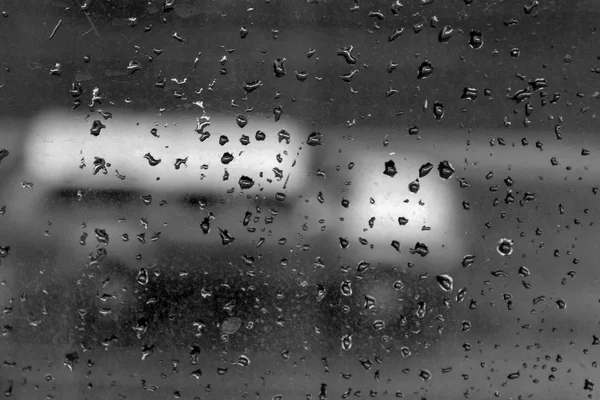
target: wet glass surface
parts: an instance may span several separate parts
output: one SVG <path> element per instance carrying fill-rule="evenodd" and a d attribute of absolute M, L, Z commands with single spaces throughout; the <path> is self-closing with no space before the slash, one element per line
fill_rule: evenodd
<path fill-rule="evenodd" d="M 16 399 L 322 399 L 597 398 L 600 295 L 600 273 L 596 265 L 600 140 L 596 137 L 599 63 L 596 48 L 599 5 L 594 2 L 454 0 L 368 1 L 216 0 L 84 0 L 29 1 L 0 4 L 0 393 Z"/>

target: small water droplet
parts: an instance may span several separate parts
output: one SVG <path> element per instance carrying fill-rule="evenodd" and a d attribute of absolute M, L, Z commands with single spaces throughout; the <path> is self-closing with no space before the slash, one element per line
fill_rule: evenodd
<path fill-rule="evenodd" d="M 482 32 L 478 30 L 471 30 L 469 38 L 469 46 L 473 49 L 477 50 L 481 48 L 483 46 L 484 42 Z"/>
<path fill-rule="evenodd" d="M 136 280 L 141 285 L 145 285 L 148 283 L 149 279 L 149 275 L 147 270 L 145 269 L 147 268 L 141 268 L 138 272 Z"/>
<path fill-rule="evenodd" d="M 434 167 L 434 165 L 429 162 L 428 162 L 424 164 L 419 168 L 419 178 L 422 178 L 426 176 L 431 172 Z"/>
<path fill-rule="evenodd" d="M 448 275 L 444 274 L 436 276 L 436 280 L 441 289 L 447 292 L 451 292 L 453 289 L 453 278 Z"/>
<path fill-rule="evenodd" d="M 425 370 L 421 370 L 419 373 L 419 377 L 425 381 L 426 381 L 430 380 L 432 376 L 430 372 L 431 371 Z"/>
<path fill-rule="evenodd" d="M 262 81 L 260 80 L 254 80 L 256 81 L 246 82 L 245 82 L 243 86 L 246 92 L 249 93 L 253 92 L 261 86 L 262 86 Z"/>
<path fill-rule="evenodd" d="M 231 317 L 222 322 L 221 329 L 226 335 L 231 335 L 235 333 L 240 329 L 242 322 L 241 318 L 235 317 Z"/>
<path fill-rule="evenodd" d="M 151 166 L 155 166 L 161 163 L 161 161 L 163 160 L 154 158 L 150 153 L 146 153 L 143 157 L 148 160 L 149 165 Z"/>
<path fill-rule="evenodd" d="M 245 175 L 241 176 L 238 182 L 239 185 L 242 190 L 246 190 L 251 188 L 253 187 L 255 183 L 254 180 L 247 176 L 243 176 Z"/>
<path fill-rule="evenodd" d="M 469 87 L 465 87 L 461 96 L 461 99 L 464 99 L 473 101 L 477 100 L 478 96 L 478 89 Z"/>
<path fill-rule="evenodd" d="M 433 113 L 435 117 L 438 121 L 442 119 L 444 115 L 444 106 L 442 102 L 436 101 L 433 106 Z"/>
<path fill-rule="evenodd" d="M 236 121 L 237 125 L 241 128 L 244 128 L 248 123 L 248 117 L 240 114 L 236 117 Z"/>
<path fill-rule="evenodd" d="M 275 75 L 278 79 L 286 75 L 286 71 L 284 63 L 285 63 L 286 59 L 287 58 L 279 58 L 274 61 L 273 66 Z"/>
<path fill-rule="evenodd" d="M 352 348 L 353 342 L 353 340 L 352 335 L 348 334 L 346 334 L 341 337 L 341 346 L 344 351 L 348 351 Z"/>
<path fill-rule="evenodd" d="M 417 78 L 420 79 L 425 79 L 432 75 L 434 71 L 434 69 L 432 65 L 429 61 L 423 61 L 419 67 L 418 70 L 418 74 Z"/>
<path fill-rule="evenodd" d="M 393 177 L 398 173 L 397 169 L 393 160 L 389 160 L 384 163 L 384 169 L 383 174 L 389 176 L 389 177 Z"/>
<path fill-rule="evenodd" d="M 221 163 L 225 165 L 227 165 L 231 163 L 234 159 L 234 157 L 231 153 L 227 152 L 226 152 L 222 155 L 221 159 Z"/>
<path fill-rule="evenodd" d="M 423 243 L 419 242 L 417 242 L 414 247 L 414 248 L 409 249 L 410 253 L 413 254 L 417 254 L 423 257 L 428 256 L 429 252 L 428 246 Z"/>
<path fill-rule="evenodd" d="M 420 188 L 420 184 L 418 179 L 415 180 L 410 183 L 409 183 L 408 187 L 410 192 L 414 194 L 418 193 L 418 192 Z"/>
<path fill-rule="evenodd" d="M 513 240 L 505 238 L 503 238 L 499 240 L 497 247 L 497 251 L 500 255 L 505 256 L 511 255 L 513 251 L 513 248 L 514 244 Z"/>
<path fill-rule="evenodd" d="M 106 128 L 106 126 L 98 119 L 93 121 L 92 126 L 90 130 L 91 135 L 96 136 L 96 137 L 100 135 L 102 129 Z"/>
<path fill-rule="evenodd" d="M 360 275 L 361 274 L 365 272 L 369 269 L 371 265 L 369 262 L 362 260 L 358 263 L 357 270 L 357 271 Z"/>
<path fill-rule="evenodd" d="M 218 227 L 218 231 L 220 235 L 222 241 L 222 245 L 228 245 L 234 242 L 235 238 L 230 235 L 227 230 L 219 228 Z"/>
<path fill-rule="evenodd" d="M 341 237 L 340 236 L 339 240 L 341 248 L 344 249 L 348 248 L 350 244 L 347 238 Z"/>
<path fill-rule="evenodd" d="M 443 161 L 438 164 L 438 170 L 440 178 L 444 179 L 445 180 L 449 179 L 453 174 L 455 171 L 451 164 L 446 160 Z"/>
<path fill-rule="evenodd" d="M 243 367 L 246 367 L 250 365 L 250 360 L 248 356 L 244 355 L 240 355 L 236 361 L 231 364 L 236 365 Z"/>
<path fill-rule="evenodd" d="M 506 377 L 510 380 L 514 380 L 520 377 L 520 371 L 516 371 L 511 373 Z"/>
<path fill-rule="evenodd" d="M 322 138 L 322 134 L 318 132 L 312 132 L 308 137 L 308 138 L 306 143 L 310 146 L 318 146 L 323 145 Z"/>
<path fill-rule="evenodd" d="M 348 64 L 356 64 L 357 62 L 357 58 L 352 54 L 353 50 L 354 49 L 352 45 L 347 45 L 349 46 L 344 46 L 339 49 L 338 48 L 337 55 L 343 57 Z"/>
<path fill-rule="evenodd" d="M 445 25 L 441 30 L 438 36 L 438 39 L 440 43 L 447 43 L 450 39 L 454 33 L 454 29 L 449 25 Z"/>
<path fill-rule="evenodd" d="M 474 263 L 476 258 L 474 255 L 468 254 L 464 256 L 462 262 L 462 266 L 465 268 L 470 267 Z"/>
<path fill-rule="evenodd" d="M 340 288 L 342 295 L 347 296 L 347 297 L 352 296 L 353 292 L 352 285 L 351 281 L 347 280 L 343 280 L 340 286 Z"/>

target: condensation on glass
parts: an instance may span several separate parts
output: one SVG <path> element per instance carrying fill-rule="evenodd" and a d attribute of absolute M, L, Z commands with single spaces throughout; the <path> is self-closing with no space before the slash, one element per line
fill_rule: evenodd
<path fill-rule="evenodd" d="M 596 398 L 600 275 L 596 266 L 600 142 L 596 138 L 599 64 L 596 49 L 599 6 L 594 2 L 457 0 L 305 1 L 82 0 L 45 2 L 31 0 L 0 4 L 0 309 L 0 391 L 7 397 L 22 399 L 154 399 L 507 398 Z"/>

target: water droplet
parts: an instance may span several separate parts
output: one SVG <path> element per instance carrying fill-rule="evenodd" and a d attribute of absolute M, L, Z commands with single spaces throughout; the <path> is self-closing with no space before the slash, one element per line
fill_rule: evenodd
<path fill-rule="evenodd" d="M 291 134 L 284 129 L 281 129 L 278 133 L 278 142 L 281 143 L 285 140 L 286 144 L 290 144 L 291 140 Z"/>
<path fill-rule="evenodd" d="M 441 289 L 447 292 L 451 292 L 453 289 L 453 278 L 448 275 L 444 274 L 436 276 L 436 280 Z"/>
<path fill-rule="evenodd" d="M 140 285 L 145 285 L 148 283 L 149 279 L 149 275 L 147 270 L 145 269 L 147 268 L 141 268 L 138 272 L 136 280 Z"/>
<path fill-rule="evenodd" d="M 341 341 L 341 346 L 344 351 L 348 351 L 352 348 L 353 342 L 353 340 L 352 335 L 348 334 L 346 334 L 342 336 Z"/>
<path fill-rule="evenodd" d="M 250 365 L 250 358 L 245 355 L 240 355 L 236 361 L 231 364 L 236 365 L 243 367 L 246 367 Z"/>
<path fill-rule="evenodd" d="M 444 115 L 444 106 L 441 102 L 437 101 L 435 101 L 433 107 L 433 113 L 435 117 L 438 121 L 442 119 Z"/>
<path fill-rule="evenodd" d="M 253 187 L 255 183 L 254 180 L 247 176 L 243 176 L 245 175 L 241 176 L 238 182 L 239 185 L 242 190 L 246 190 L 251 188 Z"/>
<path fill-rule="evenodd" d="M 278 78 L 280 78 L 286 75 L 286 71 L 284 63 L 285 63 L 286 59 L 287 58 L 280 58 L 275 60 L 273 64 L 275 76 Z"/>
<path fill-rule="evenodd" d="M 468 254 L 464 256 L 462 262 L 462 266 L 465 268 L 470 267 L 474 263 L 476 258 L 474 255 Z"/>
<path fill-rule="evenodd" d="M 392 240 L 391 245 L 397 252 L 401 252 L 401 246 L 400 242 L 396 240 Z"/>
<path fill-rule="evenodd" d="M 462 331 L 465 332 L 469 331 L 471 329 L 472 325 L 470 321 L 466 320 L 464 321 L 462 321 Z"/>
<path fill-rule="evenodd" d="M 410 192 L 414 194 L 415 194 L 419 191 L 420 187 L 420 184 L 418 179 L 415 180 L 410 183 L 409 183 L 408 187 Z"/>
<path fill-rule="evenodd" d="M 351 82 L 352 80 L 359 71 L 358 69 L 355 69 L 345 74 L 340 75 L 340 77 L 343 81 L 347 82 Z"/>
<path fill-rule="evenodd" d="M 6 246 L 4 247 L 0 246 L 0 258 L 5 258 L 9 255 L 10 251 L 10 246 Z"/>
<path fill-rule="evenodd" d="M 393 177 L 398 173 L 397 169 L 393 160 L 385 161 L 383 174 L 389 176 L 389 177 Z"/>
<path fill-rule="evenodd" d="M 343 57 L 348 64 L 355 64 L 357 63 L 357 59 L 352 53 L 353 49 L 354 49 L 352 45 L 347 45 L 349 46 L 344 46 L 339 49 L 338 48 L 337 55 Z"/>
<path fill-rule="evenodd" d="M 421 370 L 419 374 L 419 377 L 425 381 L 426 381 L 430 380 L 432 376 L 430 372 L 427 370 Z"/>
<path fill-rule="evenodd" d="M 413 254 L 417 254 L 423 257 L 428 256 L 429 252 L 428 246 L 423 243 L 419 242 L 417 242 L 414 247 L 414 248 L 409 249 L 410 253 Z"/>
<path fill-rule="evenodd" d="M 376 299 L 372 296 L 368 295 L 364 295 L 364 308 L 367 309 L 371 309 L 375 307 L 376 303 Z"/>
<path fill-rule="evenodd" d="M 340 286 L 340 288 L 342 295 L 347 296 L 347 297 L 352 296 L 353 292 L 352 285 L 351 281 L 347 280 L 343 280 Z"/>
<path fill-rule="evenodd" d="M 204 234 L 208 234 L 210 231 L 210 217 L 205 217 L 201 223 L 200 222 L 200 227 L 203 233 Z"/>
<path fill-rule="evenodd" d="M 143 158 L 147 159 L 150 166 L 155 166 L 159 164 L 163 160 L 154 158 L 150 153 L 146 153 L 143 157 Z"/>
<path fill-rule="evenodd" d="M 241 326 L 242 322 L 241 318 L 235 317 L 231 317 L 223 321 L 223 322 L 221 326 L 222 332 L 228 335 L 231 335 L 237 332 Z"/>
<path fill-rule="evenodd" d="M 369 370 L 372 368 L 373 364 L 373 363 L 370 359 L 366 358 L 361 358 L 360 360 L 359 358 L 359 363 L 362 365 L 365 370 Z"/>
<path fill-rule="evenodd" d="M 461 99 L 464 99 L 473 101 L 477 100 L 478 94 L 478 89 L 469 87 L 465 87 L 461 96 Z"/>
<path fill-rule="evenodd" d="M 286 194 L 281 192 L 277 192 L 275 196 L 276 201 L 280 202 L 284 202 L 286 199 Z"/>
<path fill-rule="evenodd" d="M 90 130 L 91 135 L 96 136 L 96 137 L 100 135 L 102 129 L 106 128 L 106 126 L 98 119 L 93 121 L 92 126 Z"/>
<path fill-rule="evenodd" d="M 428 162 L 424 164 L 419 168 L 419 178 L 422 178 L 426 176 L 431 172 L 434 167 L 434 165 L 429 162 Z"/>
<path fill-rule="evenodd" d="M 313 132 L 308 136 L 307 143 L 310 146 L 314 146 L 323 145 L 322 140 L 322 134 L 318 132 Z"/>
<path fill-rule="evenodd" d="M 349 199 L 343 198 L 341 202 L 341 204 L 344 208 L 348 208 L 350 203 Z"/>
<path fill-rule="evenodd" d="M 362 260 L 358 263 L 357 270 L 357 271 L 360 275 L 361 274 L 367 271 L 370 267 L 370 263 L 366 261 Z"/>
<path fill-rule="evenodd" d="M 434 71 L 434 69 L 432 65 L 429 61 L 426 61 L 422 62 L 418 69 L 418 74 L 417 78 L 420 79 L 425 79 L 432 75 Z"/>
<path fill-rule="evenodd" d="M 382 320 L 375 320 L 372 325 L 375 330 L 379 331 L 384 329 L 385 327 L 385 322 Z"/>
<path fill-rule="evenodd" d="M 262 81 L 260 80 L 254 80 L 256 81 L 246 82 L 245 82 L 243 86 L 246 92 L 249 93 L 253 92 L 261 86 L 262 86 Z"/>
<path fill-rule="evenodd" d="M 221 163 L 225 165 L 227 165 L 230 163 L 234 160 L 234 156 L 230 153 L 228 152 L 226 152 L 222 155 L 221 159 Z"/>
<path fill-rule="evenodd" d="M 505 256 L 511 255 L 513 251 L 513 248 L 514 244 L 513 240 L 505 238 L 503 238 L 498 241 L 497 251 L 500 255 Z"/>
<path fill-rule="evenodd" d="M 264 141 L 266 138 L 266 134 L 263 132 L 259 130 L 258 129 L 255 135 L 255 139 L 258 141 Z"/>
<path fill-rule="evenodd" d="M 482 32 L 478 30 L 471 30 L 469 38 L 469 46 L 473 49 L 477 50 L 481 48 L 483 46 L 484 42 Z"/>
<path fill-rule="evenodd" d="M 411 355 L 411 352 L 409 348 L 405 346 L 402 346 L 401 349 L 401 354 L 403 357 L 407 357 Z"/>
<path fill-rule="evenodd" d="M 449 25 L 445 25 L 441 30 L 438 36 L 438 39 L 440 43 L 447 43 L 450 39 L 454 33 L 454 29 L 450 26 Z"/>
<path fill-rule="evenodd" d="M 558 299 L 556 302 L 557 305 L 560 310 L 565 309 L 567 306 L 565 300 L 561 299 Z"/>
<path fill-rule="evenodd" d="M 230 235 L 227 230 L 219 228 L 218 227 L 218 231 L 220 235 L 222 241 L 222 245 L 228 245 L 232 243 L 236 239 Z"/>
<path fill-rule="evenodd" d="M 236 117 L 236 121 L 237 125 L 241 128 L 244 128 L 248 123 L 248 117 L 240 114 Z"/>
<path fill-rule="evenodd" d="M 399 225 L 402 226 L 406 225 L 409 221 L 407 218 L 403 217 L 399 217 L 398 220 Z"/>
<path fill-rule="evenodd" d="M 392 42 L 402 35 L 404 31 L 404 30 L 403 26 L 402 28 L 396 28 L 392 34 L 388 37 L 388 42 Z"/>
<path fill-rule="evenodd" d="M 108 245 L 109 241 L 109 237 L 105 230 L 103 229 L 95 229 L 95 234 L 97 241 L 101 244 Z"/>
<path fill-rule="evenodd" d="M 520 371 L 516 371 L 511 373 L 506 377 L 510 380 L 513 380 L 519 378 L 520 376 Z"/>
<path fill-rule="evenodd" d="M 344 249 L 348 248 L 349 246 L 349 242 L 347 238 L 341 237 L 339 239 L 341 248 Z"/>
<path fill-rule="evenodd" d="M 438 164 L 438 170 L 440 178 L 444 179 L 445 180 L 449 179 L 453 174 L 455 171 L 451 164 L 446 160 L 443 161 Z"/>

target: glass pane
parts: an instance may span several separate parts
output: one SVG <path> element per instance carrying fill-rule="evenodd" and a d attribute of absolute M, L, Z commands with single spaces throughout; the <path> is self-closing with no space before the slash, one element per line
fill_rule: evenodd
<path fill-rule="evenodd" d="M 594 398 L 599 375 L 597 361 L 600 271 L 595 266 L 598 179 L 596 121 L 598 58 L 595 53 L 598 5 L 594 2 L 454 0 L 370 1 L 217 0 L 86 0 L 45 2 L 30 0 L 1 4 L 0 141 L 0 390 L 8 397 L 28 399 L 181 399 L 474 398 Z"/>

